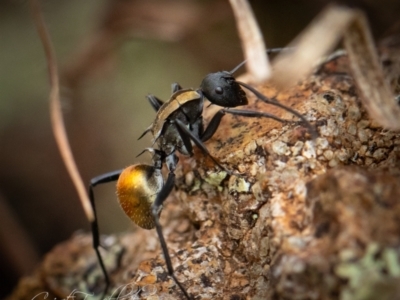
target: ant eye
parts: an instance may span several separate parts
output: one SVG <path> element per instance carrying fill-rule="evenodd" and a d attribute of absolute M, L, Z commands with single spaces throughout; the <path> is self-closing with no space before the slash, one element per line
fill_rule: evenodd
<path fill-rule="evenodd" d="M 216 87 L 215 90 L 216 93 L 220 95 L 223 94 L 223 89 L 220 87 Z"/>

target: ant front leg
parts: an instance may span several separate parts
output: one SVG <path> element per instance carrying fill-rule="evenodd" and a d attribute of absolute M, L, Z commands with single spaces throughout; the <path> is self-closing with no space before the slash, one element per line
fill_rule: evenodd
<path fill-rule="evenodd" d="M 223 108 L 216 113 L 211 120 L 201 137 L 201 141 L 204 142 L 210 139 L 215 133 L 219 126 L 223 116 L 229 114 L 250 117 L 255 117 L 259 118 L 263 117 L 273 119 L 282 123 L 286 123 L 290 121 L 278 117 L 272 114 L 256 111 L 251 110 L 247 110 L 229 109 Z"/>
<path fill-rule="evenodd" d="M 105 290 L 104 288 L 103 296 L 105 295 L 110 285 L 110 280 L 101 255 L 99 249 L 100 245 L 100 238 L 96 210 L 95 205 L 95 201 L 93 189 L 96 185 L 117 181 L 119 177 L 123 170 L 115 171 L 103 174 L 94 178 L 90 181 L 89 190 L 89 197 L 90 201 L 94 214 L 94 219 L 91 223 L 91 227 L 93 244 L 94 249 L 99 263 L 105 279 L 106 285 Z"/>
<path fill-rule="evenodd" d="M 175 175 L 174 173 L 178 159 L 174 153 L 166 157 L 166 163 L 169 170 L 168 178 L 160 192 L 158 194 L 152 206 L 152 214 L 154 219 L 156 231 L 158 235 L 164 257 L 166 264 L 169 276 L 173 278 L 173 279 L 180 289 L 184 295 L 186 299 L 190 300 L 191 299 L 188 293 L 183 286 L 175 276 L 174 271 L 166 242 L 163 234 L 161 225 L 159 221 L 159 213 L 164 202 L 167 198 L 171 192 L 174 186 L 175 182 Z"/>
<path fill-rule="evenodd" d="M 317 131 L 304 116 L 295 110 L 278 102 L 279 101 L 269 99 L 261 93 L 258 90 L 247 84 L 239 81 L 236 81 L 237 83 L 247 89 L 254 94 L 257 98 L 266 103 L 269 104 L 279 107 L 285 110 L 298 117 L 304 124 L 308 129 L 312 137 L 312 139 L 316 139 L 318 137 L 318 133 Z"/>

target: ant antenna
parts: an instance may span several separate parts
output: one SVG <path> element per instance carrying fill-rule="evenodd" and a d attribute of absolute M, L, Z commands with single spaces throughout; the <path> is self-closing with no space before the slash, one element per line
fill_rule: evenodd
<path fill-rule="evenodd" d="M 283 48 L 271 48 L 266 50 L 267 55 L 268 54 L 277 53 L 284 51 L 289 51 L 294 49 L 294 47 L 287 47 Z M 244 65 L 247 61 L 247 59 L 246 59 L 238 65 L 231 71 L 228 73 L 232 74 L 234 73 Z"/>

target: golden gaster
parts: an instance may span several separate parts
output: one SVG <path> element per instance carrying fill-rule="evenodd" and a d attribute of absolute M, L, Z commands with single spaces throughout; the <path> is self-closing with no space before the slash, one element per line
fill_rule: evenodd
<path fill-rule="evenodd" d="M 145 229 L 151 229 L 155 227 L 154 219 L 152 213 L 152 205 L 163 186 L 163 178 L 160 170 L 150 165 L 140 164 L 130 166 L 123 170 L 117 182 L 117 193 L 120 205 L 129 218 L 137 225 Z M 162 208 L 161 207 L 158 213 L 160 213 Z"/>

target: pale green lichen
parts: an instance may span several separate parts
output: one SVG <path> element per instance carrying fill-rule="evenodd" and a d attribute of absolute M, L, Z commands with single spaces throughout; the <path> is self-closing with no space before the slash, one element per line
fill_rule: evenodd
<path fill-rule="evenodd" d="M 200 189 L 201 185 L 201 181 L 198 179 L 194 179 L 194 183 L 192 188 L 191 191 L 192 192 L 194 192 Z"/>
<path fill-rule="evenodd" d="M 382 254 L 382 258 L 385 260 L 387 269 L 389 275 L 395 277 L 400 277 L 400 266 L 397 253 L 394 249 L 388 248 Z"/>
<path fill-rule="evenodd" d="M 221 190 L 223 189 L 221 185 L 222 181 L 226 178 L 227 174 L 227 172 L 223 171 L 219 171 L 221 172 L 213 173 L 209 174 L 204 180 L 210 185 L 218 188 L 219 191 L 223 191 Z"/>
<path fill-rule="evenodd" d="M 213 173 L 209 174 L 204 180 L 209 184 L 218 187 L 216 186 L 220 186 L 222 181 L 226 178 L 227 173 L 224 171 L 219 171 L 221 172 Z"/>
<path fill-rule="evenodd" d="M 250 188 L 250 183 L 248 182 L 243 178 L 239 177 L 236 177 L 229 181 L 229 191 L 232 192 L 242 193 L 243 192 L 249 192 Z"/>
<path fill-rule="evenodd" d="M 398 281 L 400 280 L 400 266 L 398 254 L 393 248 L 383 248 L 376 243 L 372 243 L 367 248 L 365 254 L 361 258 L 357 260 L 345 250 L 346 253 L 339 255 L 342 261 L 335 269 L 337 275 L 348 280 L 348 284 L 341 292 L 340 299 L 343 300 L 392 299 L 397 290 Z"/>

